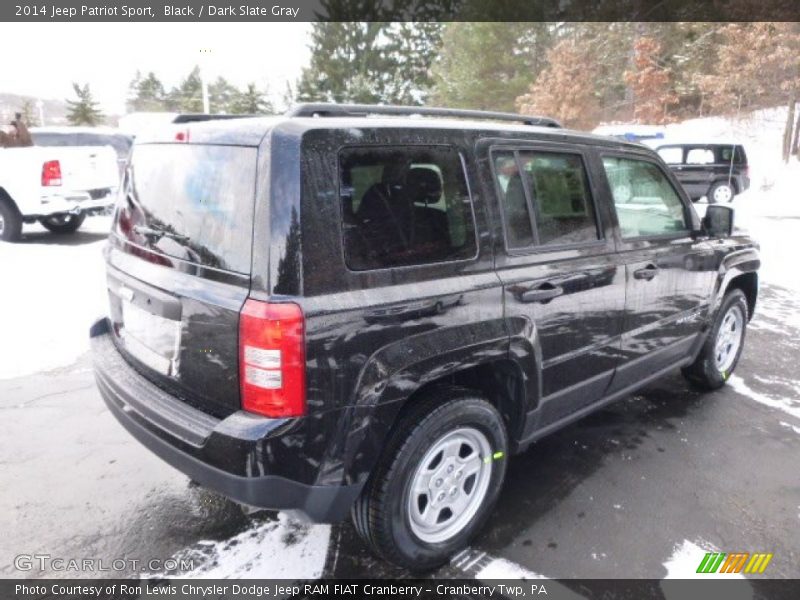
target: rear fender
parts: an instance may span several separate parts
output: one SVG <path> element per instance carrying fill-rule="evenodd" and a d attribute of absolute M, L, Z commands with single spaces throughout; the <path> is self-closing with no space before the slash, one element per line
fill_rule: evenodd
<path fill-rule="evenodd" d="M 329 450 L 322 469 L 319 484 L 364 483 L 381 455 L 388 436 L 406 402 L 424 386 L 444 381 L 462 371 L 478 366 L 509 358 L 509 342 L 504 321 L 498 319 L 486 322 L 446 328 L 412 336 L 388 345 L 375 352 L 364 365 L 358 380 L 354 404 L 343 411 L 337 434 L 332 439 L 341 441 L 341 446 L 335 442 Z"/>

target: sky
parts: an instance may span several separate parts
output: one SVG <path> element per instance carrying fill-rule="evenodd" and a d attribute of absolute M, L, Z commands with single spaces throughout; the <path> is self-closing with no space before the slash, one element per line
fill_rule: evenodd
<path fill-rule="evenodd" d="M 272 99 L 280 101 L 286 81 L 295 82 L 311 56 L 308 46 L 311 23 L 33 23 L 0 23 L 0 93 L 15 93 L 49 99 L 63 99 L 73 97 L 71 82 L 88 83 L 102 110 L 108 114 L 124 114 L 128 86 L 138 68 L 143 72 L 154 71 L 168 89 L 188 74 L 195 65 L 202 64 L 210 81 L 221 75 L 239 87 L 251 82 L 270 87 Z"/>

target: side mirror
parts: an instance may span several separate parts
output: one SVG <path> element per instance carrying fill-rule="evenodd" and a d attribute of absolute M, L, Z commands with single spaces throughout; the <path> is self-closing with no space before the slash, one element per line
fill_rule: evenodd
<path fill-rule="evenodd" d="M 708 235 L 713 238 L 726 238 L 731 236 L 733 231 L 734 217 L 734 209 L 728 206 L 724 206 L 713 204 L 708 206 L 705 216 L 702 221 L 703 228 Z"/>

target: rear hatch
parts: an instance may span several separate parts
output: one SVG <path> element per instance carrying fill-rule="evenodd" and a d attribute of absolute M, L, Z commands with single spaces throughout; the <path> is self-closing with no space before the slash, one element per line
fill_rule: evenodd
<path fill-rule="evenodd" d="M 54 154 L 60 163 L 63 189 L 71 191 L 95 191 L 116 189 L 119 184 L 119 172 L 116 153 L 110 145 L 100 147 L 59 147 L 53 149 Z"/>
<path fill-rule="evenodd" d="M 151 380 L 187 402 L 221 418 L 239 408 L 238 345 L 239 312 L 249 292 L 257 161 L 257 148 L 244 146 L 173 143 L 136 145 L 125 178 L 111 234 L 108 258 L 108 284 L 114 337 L 117 345 L 129 361 Z"/>

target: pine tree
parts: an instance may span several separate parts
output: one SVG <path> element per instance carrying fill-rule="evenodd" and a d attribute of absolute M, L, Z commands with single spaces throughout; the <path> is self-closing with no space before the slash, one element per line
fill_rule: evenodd
<path fill-rule="evenodd" d="M 441 28 L 438 23 L 339 22 L 321 22 L 313 24 L 311 49 L 312 53 L 310 66 L 304 69 L 296 88 L 296 100 L 301 101 L 315 101 L 373 103 L 396 103 L 419 104 L 423 102 L 431 85 L 430 66 L 436 54 Z"/>
<path fill-rule="evenodd" d="M 434 84 L 433 101 L 437 104 L 452 107 L 488 110 L 513 110 L 515 98 L 522 95 L 544 66 L 544 57 L 554 35 L 555 28 L 546 23 L 460 22 L 453 22 L 446 25 L 442 34 L 442 43 L 438 58 L 432 67 Z"/>
<path fill-rule="evenodd" d="M 266 97 L 266 93 L 259 90 L 255 83 L 249 83 L 245 91 L 239 93 L 232 104 L 231 111 L 232 114 L 250 114 L 254 115 L 267 114 L 272 114 L 275 112 L 272 104 Z"/>
<path fill-rule="evenodd" d="M 22 120 L 25 125 L 29 127 L 34 126 L 36 118 L 35 115 L 35 108 L 34 103 L 31 99 L 27 99 L 23 101 L 23 102 L 19 112 L 22 116 Z"/>
<path fill-rule="evenodd" d="M 157 112 L 166 110 L 166 95 L 163 84 L 152 71 L 148 73 L 146 77 L 142 77 L 141 73 L 137 70 L 136 74 L 129 86 L 129 96 L 126 105 L 129 112 L 142 111 Z"/>
<path fill-rule="evenodd" d="M 599 123 L 600 107 L 595 91 L 595 81 L 597 69 L 597 62 L 592 45 L 583 39 L 572 37 L 557 43 L 547 54 L 548 65 L 530 87 L 528 93 L 519 96 L 515 101 L 519 112 L 526 114 L 540 114 L 556 118 L 566 126 L 581 129 L 591 129 Z"/>
<path fill-rule="evenodd" d="M 220 113 L 224 114 L 233 112 L 233 106 L 240 92 L 237 88 L 229 83 L 224 77 L 220 76 L 208 86 L 209 102 L 210 111 L 213 113 Z"/>
<path fill-rule="evenodd" d="M 188 113 L 203 113 L 202 83 L 199 67 L 195 66 L 194 68 L 180 84 L 172 89 L 167 96 L 166 101 L 167 110 Z"/>
<path fill-rule="evenodd" d="M 625 82 L 632 88 L 634 107 L 634 118 L 636 122 L 641 123 L 663 124 L 669 121 L 668 108 L 677 102 L 677 95 L 672 91 L 671 70 L 664 66 L 660 56 L 661 48 L 660 42 L 651 37 L 643 36 L 636 39 L 634 49 L 633 69 L 626 71 L 624 75 Z"/>
<path fill-rule="evenodd" d="M 98 103 L 93 100 L 88 83 L 81 86 L 73 81 L 72 86 L 78 100 L 67 100 L 68 110 L 67 119 L 70 124 L 75 126 L 79 125 L 96 126 L 102 123 L 105 117 L 98 108 Z"/>

